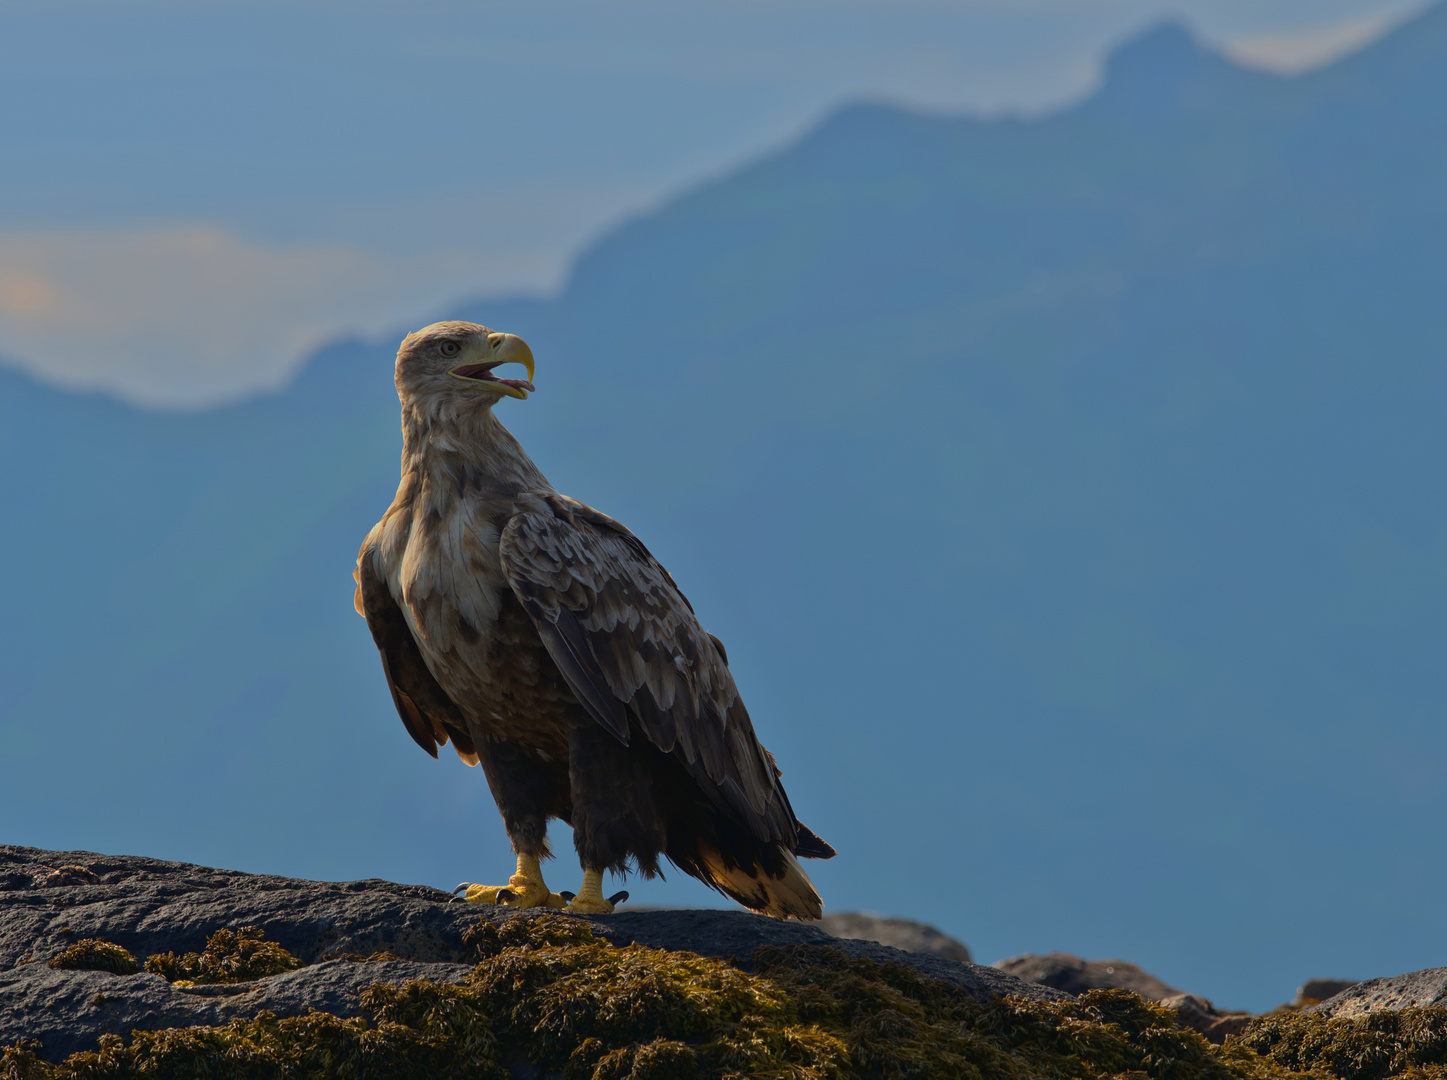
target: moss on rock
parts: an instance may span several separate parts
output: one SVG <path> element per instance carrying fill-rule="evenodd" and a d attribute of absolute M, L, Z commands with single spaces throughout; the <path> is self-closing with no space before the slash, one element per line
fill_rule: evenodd
<path fill-rule="evenodd" d="M 99 1048 L 51 1066 L 32 1047 L 11 1047 L 0 1060 L 0 1080 L 88 1080 L 92 1078 L 169 1077 L 507 1077 L 505 1063 L 525 1059 L 568 1080 L 824 1080 L 942 1078 L 977 1080 L 1283 1080 L 1306 1073 L 1316 1078 L 1444 1080 L 1442 1034 L 1447 1010 L 1422 1010 L 1369 1024 L 1302 1017 L 1262 1018 L 1245 1037 L 1217 1047 L 1175 1022 L 1174 1014 L 1125 990 L 1095 990 L 1065 1003 L 1002 998 L 980 1003 L 960 988 L 924 977 L 909 967 L 851 959 L 837 949 L 814 946 L 760 949 L 751 974 L 718 960 L 638 946 L 615 947 L 598 937 L 588 923 L 558 914 L 494 924 L 482 919 L 465 937 L 479 961 L 465 983 L 374 984 L 361 995 L 362 1017 L 342 1018 L 319 1012 L 281 1020 L 268 1013 L 222 1027 L 201 1027 L 103 1037 Z"/>
<path fill-rule="evenodd" d="M 140 966 L 136 957 L 123 947 L 99 938 L 86 938 L 75 943 L 48 961 L 50 967 L 63 970 L 89 970 L 109 972 L 120 975 L 131 975 L 139 972 Z"/>
<path fill-rule="evenodd" d="M 255 980 L 301 967 L 301 961 L 279 945 L 265 941 L 261 928 L 249 926 L 235 929 L 221 929 L 210 935 L 203 953 L 188 952 L 179 957 L 173 951 L 148 957 L 145 967 L 147 971 L 160 975 L 169 982 L 196 985 L 230 984 Z"/>

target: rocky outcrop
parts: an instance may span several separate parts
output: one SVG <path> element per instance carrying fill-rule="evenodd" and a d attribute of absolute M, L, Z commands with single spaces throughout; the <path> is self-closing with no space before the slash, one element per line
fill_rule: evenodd
<path fill-rule="evenodd" d="M 499 922 L 518 913 L 454 902 L 445 891 L 376 880 L 330 883 L 242 873 L 150 859 L 0 846 L 0 1046 L 25 1038 L 40 1039 L 43 1056 L 51 1061 L 94 1046 L 98 1035 L 224 1023 L 268 1010 L 279 1017 L 303 1015 L 313 1008 L 345 1017 L 357 1014 L 359 991 L 375 982 L 400 983 L 423 977 L 442 983 L 462 981 L 478 957 L 463 937 L 482 918 Z M 586 918 L 598 934 L 614 945 L 636 944 L 727 959 L 740 970 L 752 970 L 754 951 L 764 946 L 831 945 L 856 958 L 900 963 L 964 989 L 978 1001 L 1009 993 L 1038 1001 L 1065 1000 L 1067 995 L 996 970 L 865 941 L 834 938 L 814 925 L 770 919 L 742 911 L 656 910 Z M 301 963 L 298 969 L 231 985 L 172 985 L 158 973 L 55 969 L 48 963 L 82 941 L 101 940 L 131 953 L 139 964 L 165 953 L 201 953 L 217 930 L 251 926 Z"/>
<path fill-rule="evenodd" d="M 912 935 L 894 939 L 932 952 L 907 952 L 869 939 L 832 937 L 817 925 L 781 922 L 740 911 L 652 910 L 585 918 L 464 905 L 439 890 L 379 881 L 328 883 L 240 873 L 156 860 L 0 846 L 0 1047 L 27 1042 L 4 1052 L 7 1074 L 51 1078 L 46 1063 L 100 1048 L 92 1063 L 107 1075 L 130 1075 L 161 1060 L 218 1062 L 234 1053 L 302 1059 L 319 1054 L 388 1055 L 402 1064 L 432 1054 L 440 1068 L 518 1077 L 571 1074 L 627 1075 L 624 1058 L 650 1077 L 698 1059 L 714 1071 L 753 1053 L 766 1073 L 796 1051 L 782 1033 L 808 1029 L 804 1056 L 825 1074 L 843 1061 L 887 1061 L 917 1075 L 954 1075 L 964 1047 L 1000 1036 L 990 1000 L 1010 993 L 1015 1021 L 1033 1024 L 1030 1046 L 1000 1043 L 1000 1053 L 1102 1054 L 1101 1074 L 1137 1071 L 1165 1044 L 1203 1078 L 1228 1072 L 1270 1080 L 1225 1049 L 1218 1062 L 1192 1031 L 1219 1045 L 1232 1034 L 1282 1066 L 1301 1071 L 1314 1064 L 1318 1043 L 1377 1053 L 1351 1018 L 1389 1010 L 1406 1033 L 1382 1029 L 1417 1064 L 1438 1064 L 1444 1011 L 1413 1006 L 1447 1006 L 1447 968 L 1353 985 L 1313 1009 L 1300 1006 L 1333 986 L 1321 979 L 1304 985 L 1296 1003 L 1262 1017 L 1218 1014 L 1209 1001 L 1180 993 L 1127 961 L 1088 961 L 1065 954 L 1018 957 L 989 969 L 947 958 L 950 939 L 921 924 L 889 919 L 835 925 L 843 933 L 876 935 L 902 928 Z M 569 1015 L 564 1043 L 535 1044 L 532 1031 L 558 1008 Z M 732 1020 L 717 1009 L 740 994 L 753 1002 Z M 1081 1044 L 1060 1049 L 1057 1024 L 1080 1033 Z M 598 1026 L 598 1011 L 638 1019 Z M 700 1034 L 684 1044 L 671 1033 L 697 1027 Z M 1172 1010 L 1148 1009 L 1125 989 Z"/>
<path fill-rule="evenodd" d="M 1347 1018 L 1385 1011 L 1398 1011 L 1410 1008 L 1447 1006 L 1447 968 L 1432 968 L 1391 977 L 1379 978 L 1353 984 L 1307 1011 L 1315 1014 L 1335 1018 Z"/>
<path fill-rule="evenodd" d="M 1170 986 L 1132 963 L 1120 960 L 1087 960 L 1065 953 L 1053 952 L 1045 955 L 1025 954 L 997 962 L 994 967 L 1018 978 L 1076 995 L 1092 989 L 1128 989 L 1148 1000 L 1159 1001 L 1183 995 L 1183 991 Z"/>
<path fill-rule="evenodd" d="M 1299 986 L 1293 1000 L 1288 1007 L 1302 1009 L 1317 1005 L 1358 984 L 1358 980 L 1327 979 L 1319 978 L 1308 980 Z"/>
<path fill-rule="evenodd" d="M 1160 1004 L 1175 1012 L 1177 1024 L 1200 1032 L 1206 1039 L 1214 1044 L 1222 1044 L 1228 1036 L 1242 1034 L 1254 1018 L 1246 1013 L 1223 1014 L 1217 1011 L 1209 1000 L 1185 993 L 1161 999 Z"/>
<path fill-rule="evenodd" d="M 839 938 L 871 941 L 908 952 L 935 956 L 964 963 L 972 963 L 972 956 L 967 946 L 930 925 L 906 919 L 881 916 L 866 912 L 826 913 L 817 925 L 827 933 Z"/>

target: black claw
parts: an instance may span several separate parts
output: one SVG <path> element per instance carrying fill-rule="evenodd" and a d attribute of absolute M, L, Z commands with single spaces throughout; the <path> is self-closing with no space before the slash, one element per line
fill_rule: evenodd
<path fill-rule="evenodd" d="M 516 894 L 511 890 L 507 888 L 503 888 L 497 893 L 495 902 L 500 905 L 515 898 Z"/>
<path fill-rule="evenodd" d="M 625 901 L 629 898 L 629 892 L 625 890 L 617 893 L 608 898 L 608 902 L 615 906 Z"/>
<path fill-rule="evenodd" d="M 448 903 L 454 902 L 457 900 L 460 894 L 464 893 L 471 883 L 463 882 L 458 885 L 451 893 L 451 898 Z"/>
<path fill-rule="evenodd" d="M 575 898 L 576 894 L 569 891 L 559 891 L 558 895 L 563 898 L 566 902 L 570 902 Z"/>

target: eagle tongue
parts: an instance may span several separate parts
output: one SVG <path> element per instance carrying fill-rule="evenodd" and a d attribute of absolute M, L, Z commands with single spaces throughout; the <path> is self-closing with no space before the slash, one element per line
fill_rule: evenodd
<path fill-rule="evenodd" d="M 488 378 L 491 370 L 498 365 L 498 361 L 478 364 L 465 365 L 452 369 L 452 373 L 464 378 L 477 379 Z"/>

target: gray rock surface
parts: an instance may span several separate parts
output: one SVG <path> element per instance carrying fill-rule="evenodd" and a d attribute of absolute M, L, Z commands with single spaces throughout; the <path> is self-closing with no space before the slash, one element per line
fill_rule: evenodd
<path fill-rule="evenodd" d="M 1186 993 L 1162 999 L 1161 1004 L 1174 1011 L 1177 1016 L 1177 1021 L 1181 1026 L 1191 1028 L 1204 1034 L 1213 1028 L 1219 1017 L 1215 1015 L 1212 1004 L 1207 1000 Z"/>
<path fill-rule="evenodd" d="M 967 946 L 930 925 L 906 919 L 882 916 L 866 912 L 826 913 L 818 924 L 825 932 L 839 938 L 872 941 L 908 952 L 936 956 L 964 963 L 972 963 L 972 956 Z"/>
<path fill-rule="evenodd" d="M 1227 1036 L 1240 1034 L 1254 1017 L 1248 1014 L 1235 1014 L 1223 1015 L 1217 1012 L 1210 1001 L 1188 994 L 1181 994 L 1162 999 L 1160 1004 L 1175 1011 L 1178 1025 L 1198 1031 L 1212 1043 L 1222 1044 Z"/>
<path fill-rule="evenodd" d="M 1354 984 L 1309 1010 L 1314 1013 L 1339 1018 L 1347 1018 L 1382 1011 L 1396 1011 L 1410 1007 L 1447 1006 L 1447 968 L 1432 968 L 1390 977 L 1378 978 Z"/>
<path fill-rule="evenodd" d="M 1066 953 L 1055 952 L 1044 955 L 1025 954 L 997 962 L 994 967 L 1018 978 L 1048 986 L 1072 994 L 1079 994 L 1091 989 L 1117 988 L 1130 990 L 1149 1000 L 1160 1001 L 1182 995 L 1184 991 L 1171 987 L 1134 964 L 1120 960 L 1086 960 Z"/>
<path fill-rule="evenodd" d="M 518 913 L 455 902 L 443 891 L 376 880 L 330 883 L 235 872 L 145 858 L 0 846 L 0 1046 L 24 1037 L 39 1038 L 50 1061 L 93 1046 L 99 1034 L 182 1025 L 222 1023 L 266 1009 L 294 1016 L 314 1007 L 342 1015 L 353 1014 L 357 991 L 375 981 L 396 982 L 420 977 L 456 981 L 472 970 L 461 932 L 481 917 L 502 920 Z M 633 943 L 726 958 L 747 969 L 754 950 L 764 945 L 835 945 L 853 957 L 900 963 L 957 985 L 981 999 L 1008 994 L 1049 1001 L 1066 995 L 995 970 L 864 941 L 833 938 L 815 925 L 769 919 L 741 910 L 624 911 L 589 918 L 600 934 L 618 946 Z M 129 949 L 141 962 L 154 953 L 200 951 L 216 929 L 255 925 L 308 966 L 298 970 L 230 987 L 175 988 L 156 975 L 53 970 L 45 962 L 82 938 L 101 938 Z M 360 962 L 355 957 L 387 952 L 399 960 Z"/>
<path fill-rule="evenodd" d="M 55 971 L 43 963 L 31 963 L 0 973 L 0 1046 L 24 1037 L 40 1039 L 46 1058 L 56 1060 L 92 1047 L 100 1034 L 130 1035 L 131 1030 L 221 1024 L 269 1010 L 281 1017 L 303 1015 L 315 1008 L 343 1016 L 357 1014 L 356 995 L 374 982 L 404 982 L 419 978 L 459 982 L 472 970 L 472 965 L 399 961 L 366 963 L 332 960 L 252 982 L 223 986 L 172 987 L 161 976 L 147 973 L 125 976 L 93 971 Z"/>

